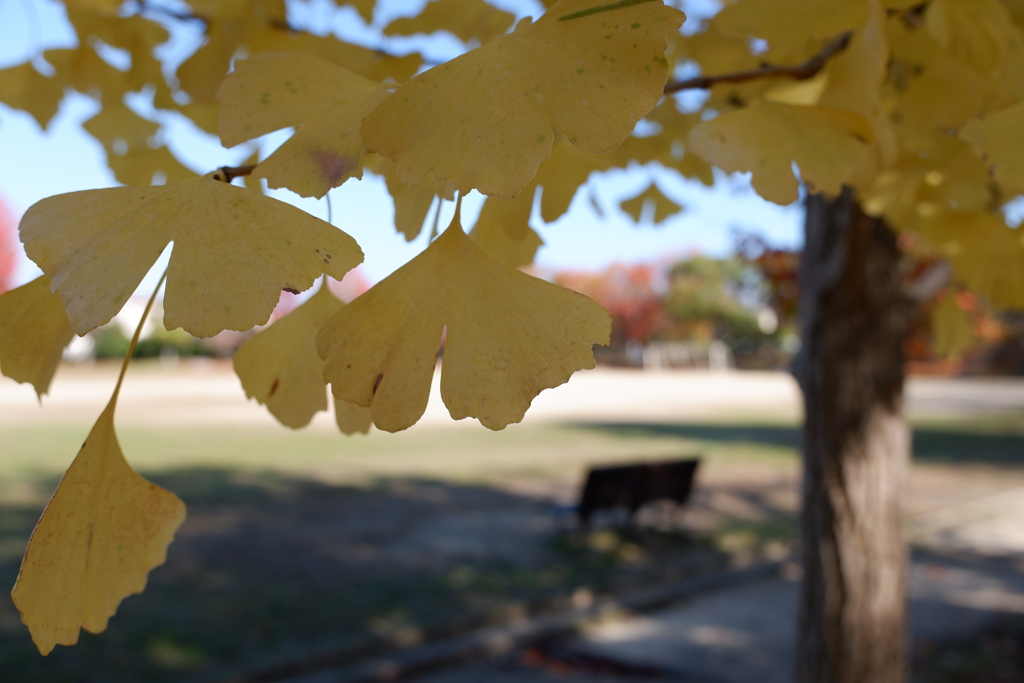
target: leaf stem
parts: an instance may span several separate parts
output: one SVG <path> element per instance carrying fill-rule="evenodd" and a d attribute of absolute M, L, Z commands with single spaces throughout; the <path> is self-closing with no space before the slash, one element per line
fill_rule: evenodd
<path fill-rule="evenodd" d="M 796 80 L 805 80 L 816 76 L 831 57 L 845 49 L 853 35 L 853 31 L 847 31 L 830 41 L 823 50 L 802 64 L 790 66 L 780 66 L 764 64 L 757 69 L 709 76 L 700 76 L 681 81 L 671 82 L 665 85 L 664 93 L 669 94 L 692 89 L 709 89 L 715 85 L 726 83 L 739 83 L 768 78 L 790 78 Z"/>
<path fill-rule="evenodd" d="M 428 244 L 433 242 L 439 234 L 439 218 L 442 204 L 444 200 L 441 196 L 437 196 L 437 205 L 434 214 L 431 231 L 428 241 Z"/>
<path fill-rule="evenodd" d="M 165 269 L 153 293 L 149 299 L 127 349 L 114 390 L 107 409 L 112 409 L 116 402 L 128 368 L 141 335 L 142 330 L 158 294 L 166 279 L 168 271 Z"/>
<path fill-rule="evenodd" d="M 222 166 L 215 170 L 212 175 L 213 179 L 223 182 L 230 183 L 236 178 L 251 175 L 257 164 L 248 164 L 250 165 L 237 166 L 233 167 L 229 166 Z"/>

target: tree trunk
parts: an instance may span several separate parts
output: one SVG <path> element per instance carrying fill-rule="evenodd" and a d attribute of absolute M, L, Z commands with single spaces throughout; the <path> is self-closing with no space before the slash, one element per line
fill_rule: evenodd
<path fill-rule="evenodd" d="M 903 293 L 902 262 L 895 235 L 882 220 L 865 216 L 848 190 L 837 198 L 809 197 L 807 204 L 804 251 L 800 271 L 801 323 L 802 347 L 795 371 L 804 396 L 803 458 L 804 466 L 802 527 L 804 576 L 802 586 L 796 676 L 798 683 L 901 683 L 906 677 L 906 554 L 902 528 L 900 499 L 909 458 L 910 435 L 902 413 L 904 374 L 903 343 L 910 305 Z"/>

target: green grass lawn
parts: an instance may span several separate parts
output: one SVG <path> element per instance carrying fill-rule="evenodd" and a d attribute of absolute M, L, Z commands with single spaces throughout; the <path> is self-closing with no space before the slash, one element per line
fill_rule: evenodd
<path fill-rule="evenodd" d="M 147 593 L 127 599 L 103 635 L 84 634 L 80 645 L 39 658 L 9 601 L 0 601 L 0 672 L 10 681 L 143 681 L 222 680 L 230 673 L 312 656 L 340 659 L 388 643 L 411 642 L 452 627 L 565 600 L 582 588 L 598 593 L 675 578 L 721 557 L 710 543 L 675 532 L 605 530 L 588 535 L 541 532 L 519 536 L 521 525 L 550 521 L 553 490 L 573 494 L 588 464 L 703 454 L 708 468 L 723 471 L 757 468 L 795 473 L 799 432 L 794 424 L 725 419 L 701 423 L 525 424 L 496 433 L 480 428 L 417 428 L 401 434 L 347 438 L 321 431 L 121 426 L 118 433 L 125 455 L 142 473 L 179 494 L 188 503 L 190 518 L 171 550 L 168 564 L 154 572 Z M 40 426 L 4 425 L 0 471 L 0 584 L 12 586 L 28 536 L 45 501 L 91 426 L 77 423 Z M 994 467 L 1024 473 L 1024 426 L 1018 418 L 920 424 L 917 431 L 918 461 L 961 471 Z M 786 538 L 786 519 L 772 518 L 762 531 L 772 538 Z M 760 527 L 742 522 L 722 531 L 758 535 Z"/>

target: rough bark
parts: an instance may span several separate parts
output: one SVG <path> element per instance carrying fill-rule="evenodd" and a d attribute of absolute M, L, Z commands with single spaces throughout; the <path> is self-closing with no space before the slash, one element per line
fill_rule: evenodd
<path fill-rule="evenodd" d="M 905 543 L 902 532 L 900 502 L 910 450 L 909 430 L 902 414 L 904 374 L 903 343 L 910 305 L 903 294 L 902 262 L 895 234 L 883 221 L 865 216 L 849 191 L 837 198 L 809 197 L 800 275 L 802 346 L 796 372 L 804 397 L 805 419 L 803 434 L 804 479 L 802 524 L 804 576 L 802 587 L 796 677 L 798 683 L 900 683 L 906 677 Z"/>

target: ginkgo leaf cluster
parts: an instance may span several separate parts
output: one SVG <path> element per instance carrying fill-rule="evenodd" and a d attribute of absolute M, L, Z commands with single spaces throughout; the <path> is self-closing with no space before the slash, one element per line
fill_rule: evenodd
<path fill-rule="evenodd" d="M 141 14 L 123 17 L 116 2 L 68 4 L 81 44 L 45 54 L 61 82 L 97 96 L 106 107 L 84 125 L 102 144 L 112 168 L 128 186 L 49 197 L 30 208 L 19 227 L 26 252 L 46 276 L 1 298 L 0 356 L 3 372 L 46 393 L 64 345 L 73 333 L 86 334 L 116 315 L 161 253 L 171 245 L 164 295 L 164 325 L 204 336 L 266 324 L 281 291 L 302 292 L 318 278 L 340 278 L 363 259 L 359 246 L 344 232 L 284 203 L 230 184 L 235 175 L 251 175 L 317 198 L 362 172 L 363 160 L 386 177 L 396 204 L 396 227 L 412 239 L 441 200 L 476 189 L 494 196 L 469 237 L 463 230 L 458 205 L 452 223 L 421 255 L 346 307 L 324 286 L 304 304 L 260 332 L 239 349 L 234 365 L 245 390 L 288 427 L 302 427 L 326 407 L 325 384 L 335 396 L 335 421 L 344 433 L 406 429 L 422 415 L 445 331 L 441 396 L 455 420 L 473 416 L 492 430 L 520 421 L 537 393 L 565 382 L 576 370 L 593 367 L 592 345 L 609 342 L 609 314 L 584 296 L 519 272 L 541 242 L 529 225 L 534 196 L 545 189 L 545 218 L 564 212 L 572 198 L 559 174 L 533 177 L 555 146 L 577 184 L 590 173 L 575 151 L 602 152 L 616 148 L 660 98 L 669 73 L 666 38 L 680 27 L 684 15 L 658 1 L 561 0 L 536 21 L 512 22 L 484 2 L 432 4 L 424 25 L 458 15 L 457 36 L 491 39 L 476 49 L 413 77 L 416 58 L 392 58 L 328 38 L 280 32 L 288 17 L 283 1 L 194 1 L 189 5 L 206 27 L 206 42 L 178 66 L 176 83 L 166 82 L 154 48 L 170 35 Z M 113 428 L 116 402 L 130 358 L 130 350 L 113 396 L 52 499 L 30 542 L 13 596 L 40 652 L 77 641 L 79 628 L 102 631 L 122 598 L 143 588 L 148 571 L 161 562 L 185 511 L 179 500 L 135 474 L 123 457 Z M 125 104 L 123 93 L 150 87 L 154 106 L 179 111 L 207 131 L 216 126 L 225 145 L 236 145 L 287 127 L 296 131 L 276 152 L 250 166 L 230 167 L 193 178 L 158 140 L 159 124 Z M 141 55 L 126 71 L 107 62 L 95 48 L 96 41 Z M 34 67 L 24 66 L 7 97 L 18 105 L 32 87 Z M 248 60 L 231 61 L 245 44 L 260 45 Z M 41 123 L 52 117 L 53 103 L 33 109 Z M 159 173 L 169 182 L 142 188 Z"/>
<path fill-rule="evenodd" d="M 473 417 L 495 430 L 520 420 L 535 395 L 593 364 L 591 345 L 607 341 L 608 316 L 589 300 L 515 270 L 531 262 L 542 241 L 535 228 L 560 217 L 592 174 L 635 164 L 711 184 L 714 168 L 750 174 L 753 188 L 770 201 L 793 203 L 803 191 L 834 194 L 849 186 L 862 206 L 952 266 L 956 281 L 999 305 L 1024 307 L 1024 240 L 1002 213 L 1023 188 L 1024 14 L 1000 0 L 826 0 L 737 0 L 697 27 L 680 32 L 684 15 L 660 0 L 559 0 L 541 17 L 516 20 L 483 0 L 432 0 L 421 15 L 377 27 L 381 37 L 446 31 L 476 49 L 431 66 L 418 53 L 392 54 L 291 25 L 286 0 L 186 0 L 182 16 L 119 0 L 64 0 L 79 43 L 0 70 L 0 101 L 29 112 L 44 127 L 54 118 L 66 88 L 90 95 L 103 107 L 83 127 L 98 140 L 121 187 L 52 197 L 31 208 L 20 227 L 27 252 L 46 276 L 0 298 L 0 370 L 45 394 L 66 339 L 109 321 L 171 242 L 164 323 L 203 336 L 267 323 L 281 290 L 304 291 L 320 277 L 340 278 L 363 258 L 358 245 L 339 229 L 275 200 L 223 182 L 247 173 L 305 196 L 318 197 L 368 171 L 383 177 L 395 206 L 395 229 L 411 241 L 438 218 L 439 204 L 476 189 L 489 197 L 468 237 L 458 217 L 417 258 L 346 306 L 322 288 L 302 306 L 258 333 L 234 360 L 245 390 L 291 428 L 306 425 L 334 394 L 336 421 L 343 432 L 405 429 L 422 415 L 444 336 L 441 395 L 453 418 Z M 128 470 L 116 442 L 112 399 L 55 496 L 28 552 L 17 587 L 19 606 L 41 650 L 76 639 L 78 627 L 101 630 L 121 597 L 140 589 L 181 519 L 176 500 Z M 245 169 L 197 178 L 165 143 L 162 124 L 172 112 L 238 149 Z M 111 579 L 53 570 L 92 552 L 120 562 L 111 539 L 139 539 L 138 550 Z M 680 207 L 655 184 L 618 204 L 635 219 L 666 220 Z M 202 42 L 172 67 L 159 60 L 178 20 L 202 25 Z M 706 78 L 707 97 L 694 103 L 663 96 L 667 81 L 695 71 Z M 103 516 L 86 489 L 111 481 L 116 514 Z M 374 1 L 339 2 L 370 24 L 377 18 Z M 267 155 L 263 135 L 291 129 L 288 141 Z M 130 64 L 119 67 L 104 58 L 104 46 L 127 52 Z M 154 520 L 143 540 L 122 516 Z M 46 591 L 54 586 L 74 597 L 64 609 Z M 95 546 L 82 545 L 83 528 L 102 530 Z M 127 92 L 144 96 L 151 107 L 130 106 Z M 645 136 L 629 135 L 646 118 Z"/>
<path fill-rule="evenodd" d="M 750 172 L 754 188 L 764 197 L 783 204 L 797 199 L 798 178 L 808 190 L 836 194 L 843 185 L 853 187 L 863 207 L 898 230 L 913 233 L 930 245 L 933 256 L 948 259 L 958 281 L 1000 306 L 1019 307 L 1024 303 L 1024 285 L 1015 274 L 1024 271 L 1024 244 L 1004 220 L 1003 205 L 1024 191 L 1021 162 L 1024 140 L 1020 134 L 1024 101 L 1024 31 L 1019 16 L 1000 0 L 937 0 L 925 4 L 885 0 L 831 0 L 811 7 L 797 0 L 740 0 L 710 20 L 704 30 L 707 39 L 691 46 L 686 55 L 699 64 L 736 64 L 740 70 L 756 68 L 740 59 L 723 62 L 724 54 L 740 55 L 735 42 L 762 39 L 767 47 L 758 57 L 762 65 L 802 64 L 839 37 L 847 36 L 845 46 L 805 83 L 769 78 L 716 84 L 703 110 L 715 114 L 690 129 L 686 137 L 689 149 L 728 172 Z"/>

